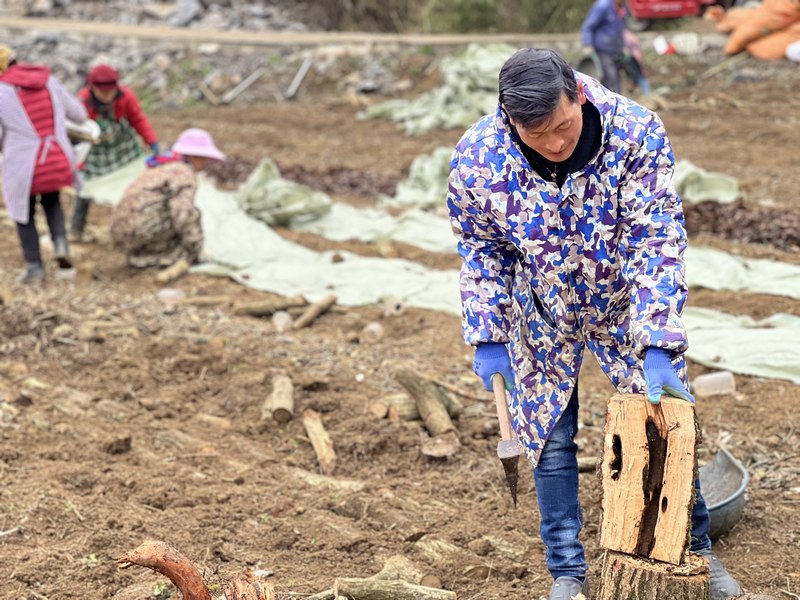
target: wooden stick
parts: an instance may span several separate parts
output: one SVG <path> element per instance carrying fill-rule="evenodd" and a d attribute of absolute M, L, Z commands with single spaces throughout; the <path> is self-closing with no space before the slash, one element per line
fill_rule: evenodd
<path fill-rule="evenodd" d="M 319 301 L 310 305 L 298 319 L 294 322 L 293 329 L 299 329 L 310 325 L 317 317 L 326 312 L 336 303 L 337 299 L 336 295 L 330 294 Z"/>
<path fill-rule="evenodd" d="M 333 443 L 323 425 L 319 414 L 315 411 L 311 409 L 306 409 L 303 413 L 303 423 L 317 457 L 322 473 L 329 476 L 334 470 L 337 458 L 334 450 Z"/>
<path fill-rule="evenodd" d="M 183 298 L 180 302 L 180 304 L 199 307 L 208 307 L 222 305 L 231 303 L 231 299 L 230 296 L 222 295 L 212 296 L 214 295 L 209 295 L 205 296 L 196 296 Z"/>
<path fill-rule="evenodd" d="M 187 273 L 188 273 L 190 266 L 188 262 L 184 259 L 179 259 L 177 262 L 161 271 L 155 277 L 158 282 L 164 284 L 171 282 L 178 279 Z"/>
<path fill-rule="evenodd" d="M 287 423 L 293 419 L 294 413 L 293 383 L 290 377 L 283 375 L 278 375 L 272 380 L 273 390 L 268 400 L 269 406 L 269 412 L 274 420 L 282 424 Z M 262 419 L 264 416 L 264 411 L 262 411 Z"/>
<path fill-rule="evenodd" d="M 239 315 L 245 315 L 257 317 L 270 316 L 279 311 L 285 310 L 291 307 L 305 306 L 308 304 L 304 297 L 300 296 L 294 296 L 286 298 L 275 300 L 260 301 L 236 306 L 234 310 L 234 314 Z"/>
<path fill-rule="evenodd" d="M 335 579 L 334 591 L 335 595 L 362 600 L 456 600 L 456 593 L 451 591 L 421 586 L 398 580 L 392 580 L 388 581 L 372 579 L 339 578 Z"/>
<path fill-rule="evenodd" d="M 433 437 L 456 429 L 455 428 L 446 409 L 445 393 L 431 381 L 420 377 L 413 371 L 409 369 L 400 369 L 395 376 L 398 381 L 415 400 L 420 414 L 428 430 Z"/>

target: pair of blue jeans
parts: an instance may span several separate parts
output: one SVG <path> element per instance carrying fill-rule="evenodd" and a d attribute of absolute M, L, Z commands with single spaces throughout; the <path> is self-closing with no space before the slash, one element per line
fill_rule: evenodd
<path fill-rule="evenodd" d="M 574 577 L 580 580 L 585 579 L 587 568 L 583 546 L 578 537 L 583 523 L 578 494 L 577 444 L 573 441 L 578 429 L 578 395 L 576 386 L 565 410 L 546 442 L 537 467 L 533 470 L 541 520 L 540 525 L 540 535 L 546 547 L 547 567 L 554 579 L 564 576 Z M 697 480 L 695 484 L 697 493 L 692 512 L 691 551 L 696 552 L 708 551 L 712 545 L 709 536 L 709 514 Z"/>

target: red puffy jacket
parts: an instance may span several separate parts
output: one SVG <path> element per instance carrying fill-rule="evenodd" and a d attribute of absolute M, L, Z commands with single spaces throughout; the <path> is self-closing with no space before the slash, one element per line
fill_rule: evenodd
<path fill-rule="evenodd" d="M 15 64 L 8 68 L 0 77 L 3 82 L 15 86 L 21 102 L 39 136 L 44 140 L 40 147 L 32 180 L 30 195 L 49 193 L 59 190 L 64 187 L 73 185 L 73 172 L 68 159 L 59 144 L 51 140 L 55 132 L 53 106 L 50 92 L 46 86 L 50 75 L 49 67 L 24 64 Z"/>
<path fill-rule="evenodd" d="M 134 92 L 125 86 L 119 85 L 119 93 L 113 102 L 114 116 L 117 121 L 125 118 L 141 137 L 148 146 L 155 143 L 158 139 L 141 107 L 139 102 Z M 91 119 L 96 120 L 98 112 L 91 100 L 91 93 L 88 86 L 79 91 L 78 96 L 84 104 Z"/>

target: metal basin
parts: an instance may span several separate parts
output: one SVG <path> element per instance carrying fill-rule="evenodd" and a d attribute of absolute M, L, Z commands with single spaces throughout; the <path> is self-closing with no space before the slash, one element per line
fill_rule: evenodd
<path fill-rule="evenodd" d="M 724 448 L 720 448 L 712 461 L 699 469 L 699 476 L 702 490 L 710 515 L 710 538 L 715 539 L 728 532 L 741 517 L 746 500 L 745 490 L 749 480 L 749 474 L 743 466 Z"/>

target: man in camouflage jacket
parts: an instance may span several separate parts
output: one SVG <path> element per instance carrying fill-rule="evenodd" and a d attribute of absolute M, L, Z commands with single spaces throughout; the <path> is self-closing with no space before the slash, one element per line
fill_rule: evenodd
<path fill-rule="evenodd" d="M 548 567 L 554 579 L 550 600 L 564 600 L 588 590 L 584 552 L 578 536 L 582 527 L 575 442 L 578 408 L 577 379 L 585 347 L 590 351 L 619 392 L 647 392 L 651 402 L 659 402 L 662 391 L 689 400 L 683 355 L 688 343 L 680 316 L 687 296 L 683 257 L 686 241 L 681 202 L 672 185 L 673 154 L 662 123 L 653 112 L 573 71 L 560 55 L 548 50 L 524 49 L 509 58 L 500 73 L 500 102 L 496 113 L 483 117 L 464 134 L 453 154 L 447 201 L 463 264 L 460 279 L 465 340 L 476 348 L 475 370 L 489 390 L 493 373 L 501 372 L 512 395 L 509 409 L 516 434 L 533 465 Z M 711 556 L 713 600 L 739 592 L 738 585 L 710 552 L 708 511 L 699 489 L 692 517 L 692 551 Z"/>

